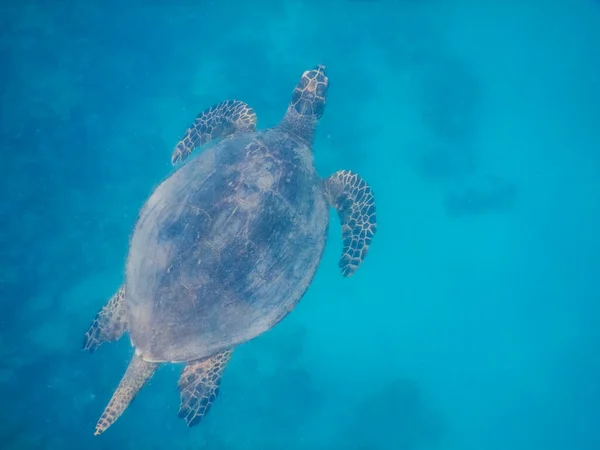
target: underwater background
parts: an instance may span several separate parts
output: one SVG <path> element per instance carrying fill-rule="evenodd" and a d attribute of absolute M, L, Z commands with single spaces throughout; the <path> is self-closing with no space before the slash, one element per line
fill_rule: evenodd
<path fill-rule="evenodd" d="M 295 449 L 586 450 L 600 447 L 600 2 L 589 0 L 429 0 L 141 1 L 7 0 L 0 3 L 0 408 L 0 449 Z M 344 279 L 337 268 L 342 235 L 333 209 L 327 248 L 313 284 L 294 312 L 268 333 L 238 348 L 225 372 L 219 398 L 200 426 L 189 429 L 178 416 L 180 365 L 163 365 L 119 420 L 102 436 L 93 437 L 95 424 L 121 378 L 133 352 L 127 338 L 101 347 L 93 356 L 81 350 L 82 337 L 96 313 L 122 282 L 128 243 L 139 209 L 155 187 L 174 170 L 169 161 L 174 146 L 200 111 L 219 101 L 236 98 L 247 102 L 257 111 L 260 130 L 278 123 L 301 74 L 319 63 L 327 64 L 330 83 L 328 102 L 313 145 L 317 169 L 323 178 L 340 169 L 355 170 L 371 184 L 377 199 L 378 231 L 366 260 L 352 278 Z"/>

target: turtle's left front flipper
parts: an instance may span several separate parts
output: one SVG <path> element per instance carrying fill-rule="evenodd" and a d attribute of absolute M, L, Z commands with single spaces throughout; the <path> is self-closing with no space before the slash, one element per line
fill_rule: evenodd
<path fill-rule="evenodd" d="M 221 102 L 200 113 L 196 118 L 194 122 L 176 146 L 171 157 L 172 164 L 178 163 L 186 159 L 194 149 L 203 145 L 213 140 L 222 138 L 237 133 L 254 131 L 256 128 L 257 119 L 255 111 L 247 104 L 238 100 L 231 100 Z"/>
<path fill-rule="evenodd" d="M 191 362 L 186 365 L 182 373 L 178 384 L 181 396 L 181 403 L 179 413 L 179 417 L 184 419 L 189 427 L 196 426 L 208 412 L 217 397 L 222 375 L 227 364 L 231 358 L 232 350 L 226 350 L 203 360 Z"/>
<path fill-rule="evenodd" d="M 325 188 L 330 204 L 337 210 L 342 226 L 343 250 L 339 264 L 343 277 L 348 277 L 354 273 L 366 256 L 373 237 L 376 231 L 376 209 L 374 195 L 369 185 L 357 174 L 346 170 L 342 170 L 335 173 L 325 180 Z"/>

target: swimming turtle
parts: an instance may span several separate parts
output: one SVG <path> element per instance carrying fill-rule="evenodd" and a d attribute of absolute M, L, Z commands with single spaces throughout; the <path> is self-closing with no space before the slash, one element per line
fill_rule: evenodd
<path fill-rule="evenodd" d="M 222 375 L 235 347 L 271 329 L 293 309 L 307 290 L 319 265 L 326 242 L 331 206 L 337 210 L 342 227 L 343 250 L 339 265 L 343 277 L 352 276 L 366 256 L 376 229 L 376 210 L 373 191 L 358 174 L 344 169 L 322 180 L 314 168 L 312 146 L 317 122 L 324 112 L 328 82 L 325 66 L 319 65 L 302 75 L 283 118 L 276 127 L 256 132 L 256 113 L 247 104 L 236 100 L 219 103 L 200 113 L 172 153 L 171 161 L 175 165 L 187 159 L 194 149 L 209 143 L 204 150 L 185 162 L 158 186 L 141 209 L 130 243 L 123 284 L 96 316 L 84 338 L 83 348 L 92 352 L 105 342 L 117 340 L 128 330 L 135 352 L 123 377 L 96 426 L 95 434 L 99 435 L 115 422 L 162 363 L 185 363 L 178 385 L 181 399 L 179 414 L 192 427 L 207 414 L 217 395 Z"/>

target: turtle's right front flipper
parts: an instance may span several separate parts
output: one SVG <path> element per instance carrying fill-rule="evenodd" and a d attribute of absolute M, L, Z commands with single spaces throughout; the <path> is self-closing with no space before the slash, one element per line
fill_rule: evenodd
<path fill-rule="evenodd" d="M 343 252 L 339 262 L 339 266 L 344 277 L 348 277 L 354 273 L 366 256 L 376 230 L 376 209 L 374 195 L 369 185 L 357 174 L 347 170 L 341 170 L 328 177 L 325 181 L 325 191 L 331 205 L 337 210 L 342 226 Z"/>
<path fill-rule="evenodd" d="M 103 342 L 116 341 L 121 337 L 127 326 L 125 315 L 124 299 L 125 293 L 123 285 L 112 297 L 109 301 L 96 315 L 91 325 L 85 334 L 82 346 L 84 350 L 89 350 L 92 354 Z"/>
<path fill-rule="evenodd" d="M 172 165 L 186 159 L 194 149 L 203 145 L 215 139 L 226 137 L 237 132 L 252 131 L 256 130 L 256 125 L 257 119 L 254 110 L 245 103 L 237 100 L 232 100 L 219 103 L 213 106 L 199 114 L 192 125 L 186 132 L 184 136 L 177 145 L 171 156 Z"/>

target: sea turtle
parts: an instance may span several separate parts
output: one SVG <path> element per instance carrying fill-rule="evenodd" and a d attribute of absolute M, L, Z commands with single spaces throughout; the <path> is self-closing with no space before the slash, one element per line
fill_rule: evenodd
<path fill-rule="evenodd" d="M 199 114 L 173 151 L 171 160 L 174 165 L 185 160 L 195 148 L 208 144 L 207 148 L 183 164 L 158 186 L 141 209 L 130 243 L 123 284 L 96 316 L 84 338 L 83 348 L 92 352 L 105 342 L 118 340 L 127 329 L 135 352 L 123 377 L 96 426 L 95 435 L 101 434 L 121 415 L 139 391 L 162 363 L 185 363 L 178 385 L 181 398 L 179 414 L 191 426 L 196 425 L 206 414 L 216 398 L 222 375 L 235 347 L 269 330 L 291 312 L 308 288 L 320 262 L 326 242 L 331 206 L 337 210 L 342 227 L 343 251 L 339 264 L 343 277 L 352 275 L 365 257 L 376 229 L 375 201 L 372 190 L 360 176 L 347 170 L 340 171 L 323 180 L 318 176 L 313 163 L 312 145 L 317 122 L 324 112 L 328 82 L 325 66 L 320 65 L 303 73 L 283 118 L 276 127 L 256 132 L 256 113 L 247 104 L 236 100 L 219 103 Z"/>

